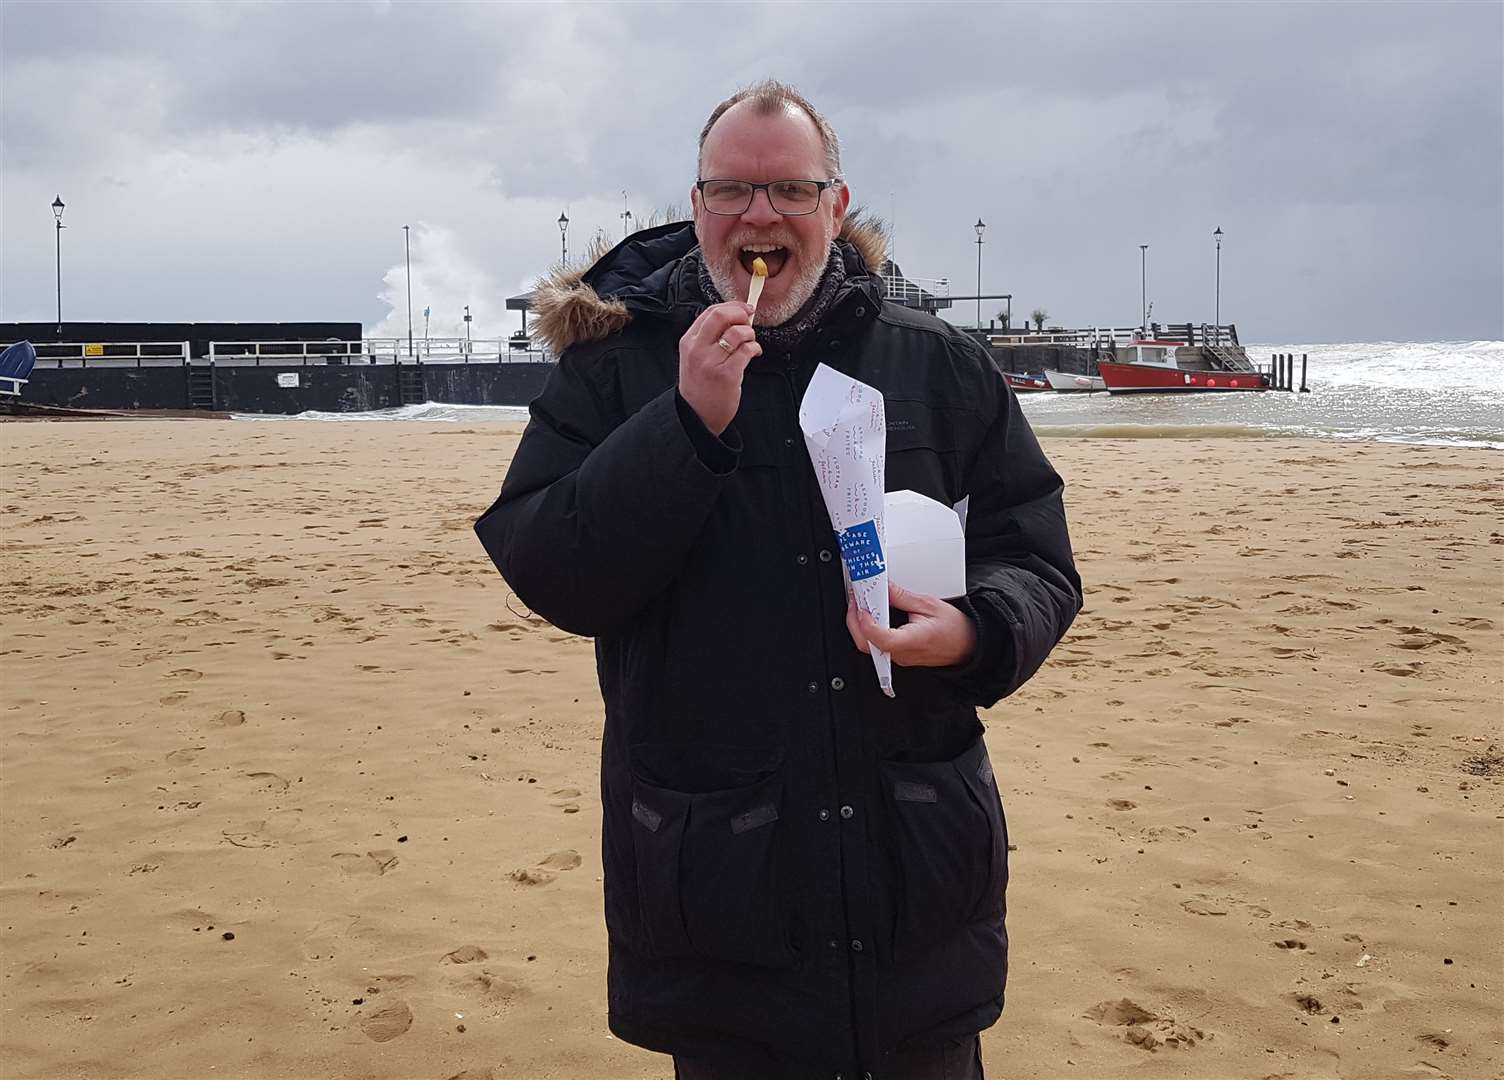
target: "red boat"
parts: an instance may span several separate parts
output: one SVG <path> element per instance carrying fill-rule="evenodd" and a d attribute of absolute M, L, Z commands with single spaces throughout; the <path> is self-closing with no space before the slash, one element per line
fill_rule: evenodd
<path fill-rule="evenodd" d="M 1196 358 L 1188 363 L 1179 360 L 1177 354 L 1181 346 L 1175 342 L 1152 340 L 1136 340 L 1115 351 L 1118 359 L 1098 359 L 1099 372 L 1109 392 L 1116 394 L 1140 393 L 1258 391 L 1269 389 L 1268 379 L 1239 356 L 1247 370 L 1211 367 L 1202 350 L 1194 350 Z M 1226 362 L 1228 357 L 1224 355 L 1219 358 Z"/>
<path fill-rule="evenodd" d="M 1005 372 L 1004 377 L 1010 387 L 1017 393 L 1048 391 L 1053 389 L 1050 383 L 1045 378 L 1024 374 Z"/>

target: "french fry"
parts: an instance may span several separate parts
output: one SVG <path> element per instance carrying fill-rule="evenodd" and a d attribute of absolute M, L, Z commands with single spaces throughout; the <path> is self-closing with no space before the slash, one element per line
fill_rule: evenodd
<path fill-rule="evenodd" d="M 752 265 L 752 277 L 747 302 L 755 310 L 767 278 L 767 267 L 761 256 L 754 258 Z"/>

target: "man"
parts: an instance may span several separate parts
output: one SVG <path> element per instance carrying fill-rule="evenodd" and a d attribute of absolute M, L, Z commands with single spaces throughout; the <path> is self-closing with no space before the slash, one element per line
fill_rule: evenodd
<path fill-rule="evenodd" d="M 882 301 L 880 237 L 852 217 L 831 125 L 792 88 L 766 82 L 719 105 L 702 131 L 692 221 L 638 232 L 579 275 L 563 274 L 537 292 L 538 332 L 560 354 L 494 505 L 475 526 L 481 541 L 519 598 L 558 627 L 595 638 L 605 714 L 602 789 L 610 1028 L 622 1039 L 672 1055 L 683 1080 L 980 1077 L 979 1033 L 1000 1016 L 1006 971 L 1006 826 L 976 713 L 1024 683 L 1067 629 L 1082 600 L 1063 515 L 1062 487 L 986 351 L 944 322 Z M 882 391 L 887 407 L 887 489 L 918 491 L 951 505 L 969 496 L 967 596 L 953 603 L 892 590 L 905 624 L 882 628 L 849 604 L 836 543 L 796 420 L 799 399 L 821 361 Z M 873 644 L 893 655 L 895 698 L 880 692 L 867 652 Z M 745 300 L 758 255 L 769 276 L 754 318 Z"/>

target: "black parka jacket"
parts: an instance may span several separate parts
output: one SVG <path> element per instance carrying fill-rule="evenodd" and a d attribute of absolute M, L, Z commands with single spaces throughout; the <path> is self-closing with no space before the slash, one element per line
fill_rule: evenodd
<path fill-rule="evenodd" d="M 740 411 L 721 438 L 712 437 L 677 394 L 678 340 L 702 308 L 692 299 L 693 229 L 681 223 L 635 234 L 581 275 L 556 280 L 536 296 L 560 362 L 538 399 L 496 502 L 475 525 L 482 543 L 513 590 L 531 609 L 562 629 L 594 638 L 605 713 L 601 774 L 610 1029 L 623 1039 L 654 1050 L 702 1058 L 810 1064 L 812 1076 L 854 1069 L 880 1077 L 888 1054 L 968 1036 L 994 1023 L 1002 1009 L 1006 970 L 1007 829 L 976 711 L 1011 693 L 1035 671 L 1069 626 L 1081 602 L 1057 477 L 986 350 L 942 321 L 883 300 L 871 230 L 848 229 L 838 243 L 849 277 L 828 315 L 794 353 L 757 357 L 745 373 Z M 969 495 L 966 610 L 979 630 L 975 658 L 957 669 L 894 669 L 895 699 L 880 693 L 871 662 L 849 638 L 840 554 L 797 422 L 798 401 L 820 361 L 881 390 L 886 402 L 888 490 L 912 489 L 950 505 Z"/>

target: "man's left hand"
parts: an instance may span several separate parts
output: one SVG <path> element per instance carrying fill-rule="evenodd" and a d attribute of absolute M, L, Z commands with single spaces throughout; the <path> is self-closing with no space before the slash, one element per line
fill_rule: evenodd
<path fill-rule="evenodd" d="M 846 624 L 859 651 L 870 654 L 872 646 L 890 654 L 894 663 L 906 667 L 947 667 L 964 663 L 971 659 L 976 646 L 976 632 L 971 620 L 964 612 L 944 600 L 910 591 L 889 582 L 890 606 L 909 614 L 908 623 L 895 629 L 881 626 L 849 596 Z"/>

